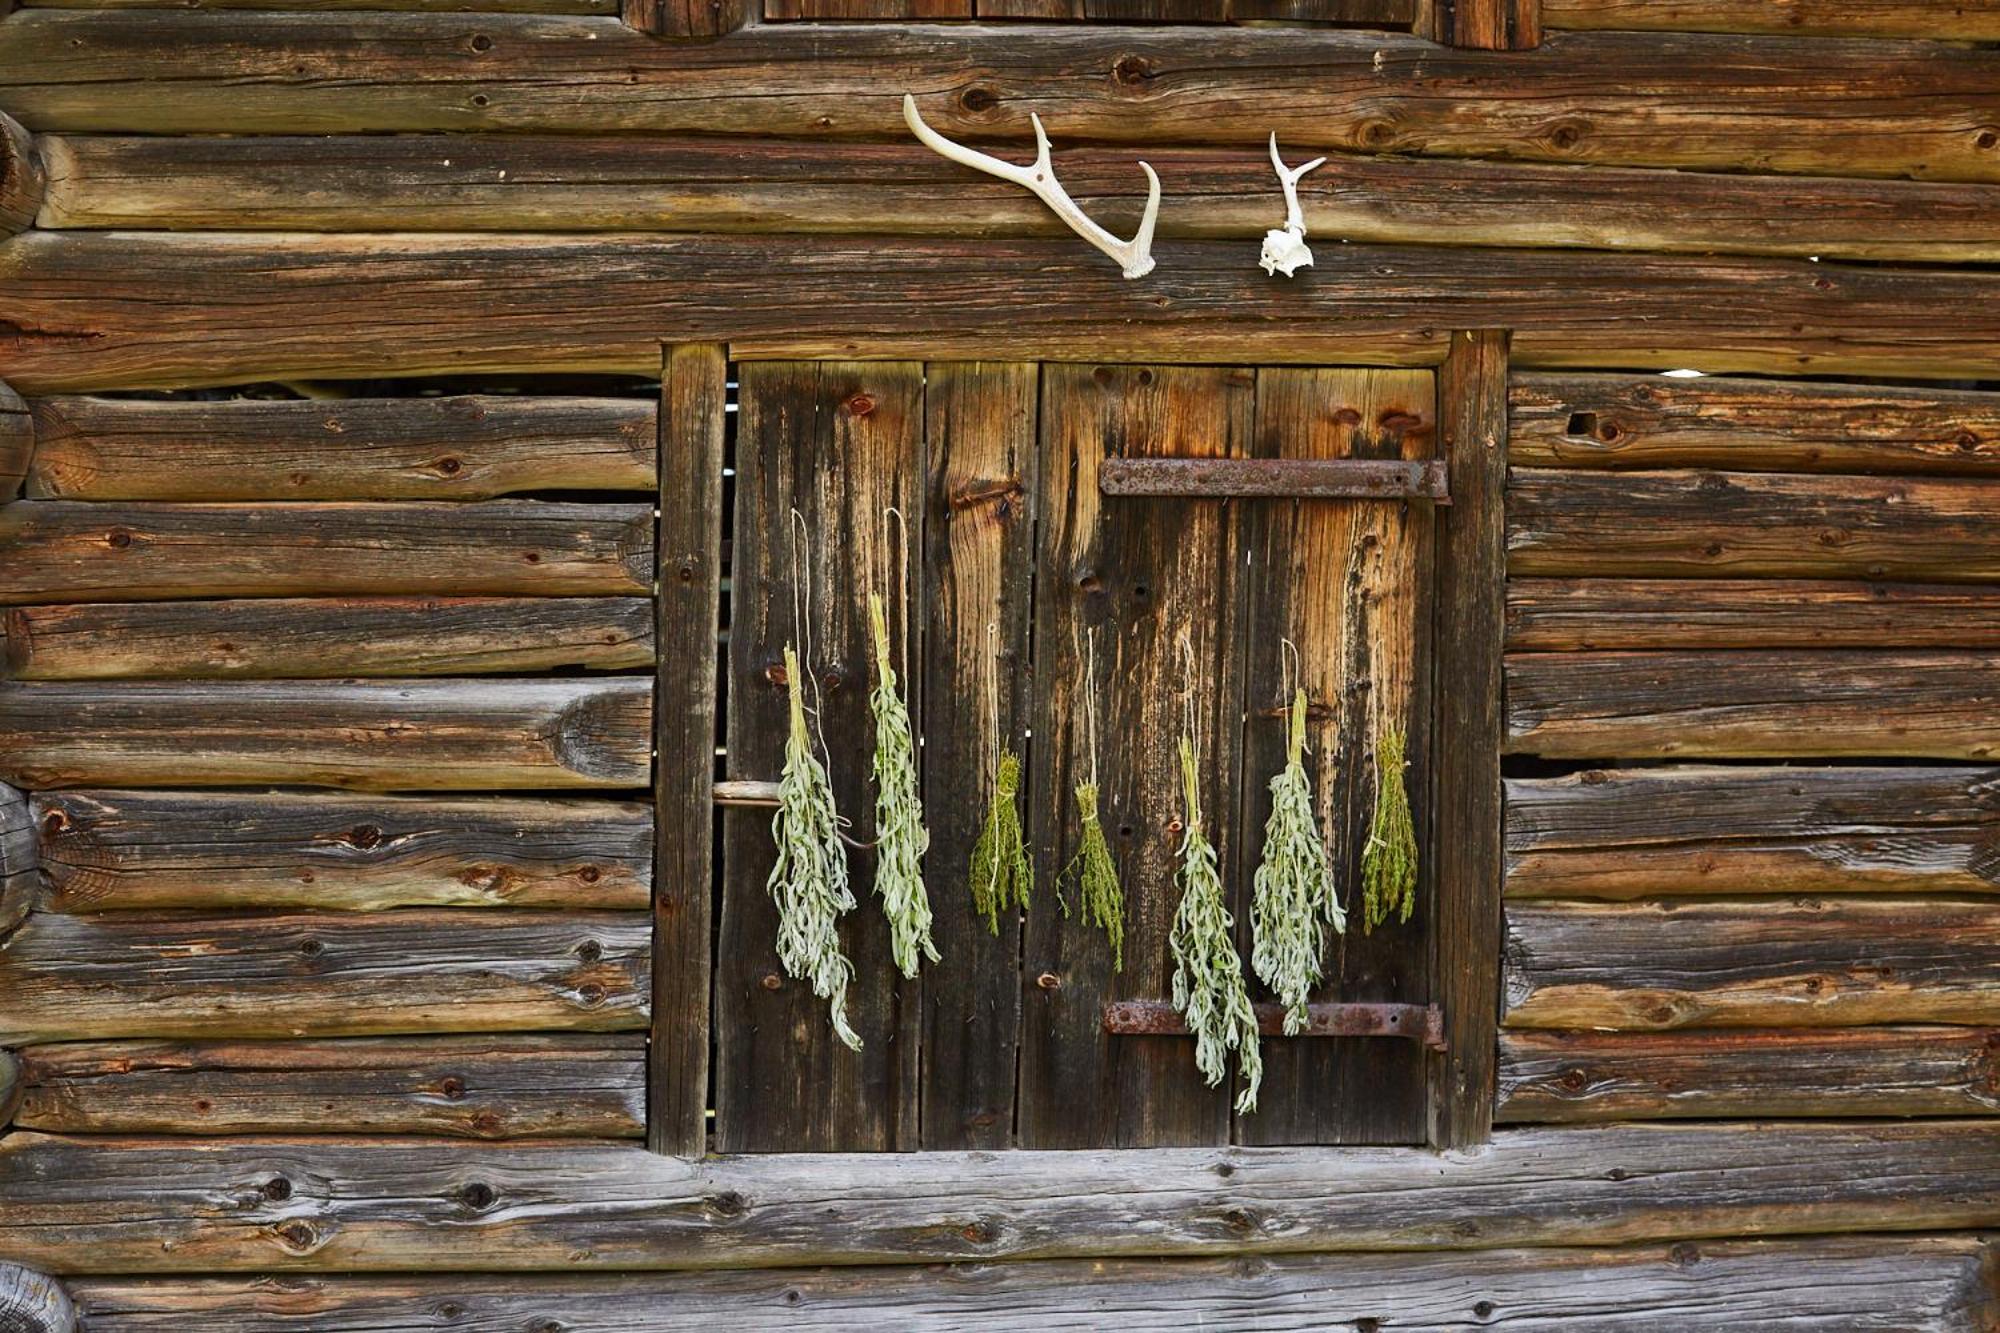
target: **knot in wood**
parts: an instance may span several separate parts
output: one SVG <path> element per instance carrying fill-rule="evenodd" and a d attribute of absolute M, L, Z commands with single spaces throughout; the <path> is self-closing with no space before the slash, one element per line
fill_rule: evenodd
<path fill-rule="evenodd" d="M 1117 58 L 1112 67 L 1112 76 L 1117 83 L 1127 88 L 1142 87 L 1157 76 L 1157 68 L 1151 60 L 1138 54 L 1127 54 Z M 1150 382 L 1150 374 L 1142 373 L 1141 383 Z"/>

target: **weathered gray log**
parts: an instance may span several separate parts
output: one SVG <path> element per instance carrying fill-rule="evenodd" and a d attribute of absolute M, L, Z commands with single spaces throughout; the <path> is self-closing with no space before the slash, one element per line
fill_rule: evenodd
<path fill-rule="evenodd" d="M 19 1131 L 0 1142 L 0 1249 L 59 1272 L 484 1271 L 766 1267 L 1004 1259 L 1626 1244 L 1652 1240 L 1979 1228 L 2000 1224 L 2000 1121 L 1663 1124 L 1500 1131 L 1489 1148 L 1443 1154 L 1404 1148 L 773 1154 L 685 1161 L 629 1144 L 471 1144 L 440 1141 L 319 1138 L 228 1140 L 66 1138 Z"/>
<path fill-rule="evenodd" d="M 24 1096 L 19 1057 L 12 1051 L 0 1049 L 0 1132 L 13 1125 L 16 1111 Z"/>
<path fill-rule="evenodd" d="M 648 1007 L 650 927 L 645 913 L 437 912 L 412 910 L 389 913 L 143 917 L 132 913 L 77 916 L 38 911 L 12 935 L 0 957 L 0 1045 L 151 1037 L 249 1039 L 478 1031 L 608 1031 L 644 1028 Z"/>
<path fill-rule="evenodd" d="M 1574 1333 L 1578 1328 L 1670 1328 L 1679 1333 L 1791 1333 L 1799 1328 L 1876 1327 L 1939 1333 L 1980 1333 L 1992 1306 L 1984 1288 L 1993 1250 L 1981 1237 L 1688 1243 L 1613 1249 L 1506 1250 L 1469 1254 L 1324 1255 L 1215 1259 L 841 1268 L 817 1272 L 707 1273 L 591 1277 L 486 1275 L 186 1280 L 86 1278 L 71 1282 L 73 1297 L 93 1333 L 181 1333 L 192 1326 L 221 1333 L 367 1333 L 425 1326 L 445 1311 L 467 1329 L 588 1329 L 595 1333 L 655 1333 L 668 1310 L 676 1324 L 724 1333 L 889 1327 L 920 1333 L 1026 1326 L 1052 1333 L 1094 1333 L 1112 1322 L 1130 1333 L 1179 1333 L 1191 1326 L 1220 1333 L 1309 1333 L 1346 1328 L 1468 1329 L 1498 1324 L 1515 1333 Z"/>
<path fill-rule="evenodd" d="M 0 1329 L 8 1333 L 74 1333 L 78 1326 L 74 1306 L 62 1285 L 47 1275 L 9 1262 L 0 1262 Z"/>
<path fill-rule="evenodd" d="M 253 1133 L 425 1134 L 482 1139 L 534 1137 L 636 1138 L 645 1132 L 645 1041 L 641 1033 L 551 1037 L 362 1038 L 323 1042 L 89 1042 L 29 1047 L 20 1052 L 23 1100 L 13 1122 L 21 1128 L 68 1133 L 227 1135 Z"/>
<path fill-rule="evenodd" d="M 1689 31 L 1903 37 L 1988 42 L 2000 40 L 2000 4 L 1992 0 L 1956 0 L 1946 5 L 1927 0 L 1543 0 L 1545 20 L 1550 28 Z"/>
<path fill-rule="evenodd" d="M 1505 1122 L 1600 1122 L 1644 1118 L 1956 1116 L 2000 1114 L 2000 1029 L 1945 1027 L 1885 1027 L 1827 1031 L 1787 1030 L 1622 1033 L 1510 1031 L 1501 1036 L 1497 1118 Z"/>
<path fill-rule="evenodd" d="M 100 9 L 249 10 L 276 9 L 293 12 L 347 11 L 351 10 L 481 14 L 487 13 L 614 14 L 619 8 L 617 0 L 33 0 L 38 8 L 95 10 Z"/>
<path fill-rule="evenodd" d="M 1946 390 L 1711 378 L 1693 380 L 1606 374 L 1539 374 L 1516 377 L 1510 392 L 1511 429 L 1519 444 L 1509 457 L 1516 466 L 1639 469 L 1710 468 L 1747 471 L 2000 475 L 2000 395 Z"/>
<path fill-rule="evenodd" d="M 488 396 L 321 401 L 143 401 L 78 397 L 39 398 L 32 405 L 39 440 L 26 492 L 36 498 L 107 500 L 472 500 L 531 490 L 650 491 L 655 486 L 657 408 L 646 399 Z"/>
<path fill-rule="evenodd" d="M 15 499 L 22 491 L 35 448 L 35 427 L 26 402 L 7 385 L 0 383 L 0 504 Z"/>
<path fill-rule="evenodd" d="M 41 867 L 34 815 L 25 793 L 0 781 L 0 943 L 22 921 L 33 907 L 41 891 Z"/>
<path fill-rule="evenodd" d="M 0 114 L 0 240 L 33 226 L 44 199 L 46 176 L 43 159 L 33 136 L 11 116 Z"/>
<path fill-rule="evenodd" d="M 460 798 L 95 790 L 37 793 L 31 806 L 52 910 L 68 912 L 270 908 L 371 911 L 404 906 L 644 910 L 651 900 L 653 816 L 649 805 L 599 800 Z"/>
<path fill-rule="evenodd" d="M 2000 887 L 2000 770 L 1963 768 L 1819 768 L 1678 767 L 1630 770 L 1595 770 L 1551 779 L 1514 779 L 1506 783 L 1506 893 L 1517 898 L 1587 897 L 1624 899 L 1686 894 L 1743 896 L 1778 893 L 1891 893 L 1992 894 Z"/>
<path fill-rule="evenodd" d="M 1632 650 L 1683 650 L 1701 648 L 1804 648 L 1836 643 L 1848 648 L 2000 648 L 2000 589 L 1989 585 L 1899 584 L 1859 581 L 1750 579 L 1516 578 L 1507 588 L 1507 647 L 1515 651 Z"/>
<path fill-rule="evenodd" d="M 500 500 L 477 503 L 344 503 L 256 504 L 103 503 L 21 500 L 0 507 L 0 601 L 18 603 L 240 596 L 419 594 L 647 595 L 652 583 L 652 506 Z"/>
<path fill-rule="evenodd" d="M 1812 1027 L 1899 1023 L 2000 1024 L 2000 903 L 1991 899 L 1850 898 L 1636 903 L 1512 903 L 1506 915 L 1503 1023 L 1511 1027 L 1624 1030 L 1714 1027 Z"/>
<path fill-rule="evenodd" d="M 654 663 L 653 603 L 647 598 L 350 597 L 342 598 L 271 598 L 22 606 L 0 609 L 0 675 L 21 680 L 380 677 L 544 671 L 567 667 L 607 669 L 644 667 Z"/>
<path fill-rule="evenodd" d="M 1649 757 L 1826 757 L 1871 756 L 1980 760 L 2000 757 L 2000 654 L 1796 650 L 1751 652 L 1511 654 L 1505 660 L 1508 746 L 1513 752 L 1582 759 Z"/>
<path fill-rule="evenodd" d="M 31 789 L 113 785 L 174 787 L 279 784 L 390 790 L 531 790 L 563 787 L 644 788 L 650 779 L 651 679 L 613 677 L 400 682 L 0 683 L 0 777 Z"/>

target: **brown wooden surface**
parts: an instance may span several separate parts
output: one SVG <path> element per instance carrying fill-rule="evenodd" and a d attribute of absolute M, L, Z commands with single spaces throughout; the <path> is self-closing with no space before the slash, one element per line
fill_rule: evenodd
<path fill-rule="evenodd" d="M 1440 1155 L 1424 1149 L 1206 1149 L 1089 1153 L 770 1154 L 687 1162 L 647 1153 L 639 1144 L 475 1144 L 434 1141 L 277 1138 L 189 1144 L 185 1139 L 75 1138 L 18 1132 L 0 1141 L 0 1246 L 24 1261 L 63 1271 L 221 1273 L 287 1270 L 524 1272 L 680 1267 L 734 1268 L 1074 1256 L 1211 1255 L 1402 1248 L 1476 1250 L 1535 1244 L 1602 1246 L 1675 1239 L 1983 1228 L 2000 1223 L 2000 1121 L 1620 1125 L 1501 1131 L 1488 1151 Z M 169 1211 L 161 1207 L 161 1182 L 173 1181 L 172 1197 L 219 1202 Z"/>
<path fill-rule="evenodd" d="M 29 1047 L 21 1052 L 25 1096 L 14 1122 L 19 1128 L 65 1133 L 222 1135 L 276 1133 L 420 1134 L 483 1139 L 534 1137 L 637 1138 L 645 1131 L 645 1038 L 633 1034 L 550 1037 L 488 1036 L 354 1039 L 319 1042 L 85 1042 Z"/>
<path fill-rule="evenodd" d="M 1418 0 L 1228 0 L 1228 16 L 1231 21 L 1278 20 L 1297 22 L 1329 22 L 1371 28 L 1408 29 L 1415 21 L 1419 8 Z"/>
<path fill-rule="evenodd" d="M 1848 897 L 1679 903 L 1510 903 L 1507 913 L 1504 1022 L 1510 1027 L 1624 1029 L 1853 1026 L 1880 1023 L 1990 1024 L 2000 1019 L 2000 905 L 1990 900 Z"/>
<path fill-rule="evenodd" d="M 973 0 L 763 0 L 763 17 L 769 21 L 802 20 L 848 20 L 922 22 L 973 17 Z"/>
<path fill-rule="evenodd" d="M 1507 893 L 1517 897 L 1639 898 L 1673 894 L 1730 895 L 1843 892 L 1977 894 L 2000 892 L 2000 770 L 1967 768 L 1840 768 L 1678 767 L 1619 771 L 1594 770 L 1558 778 L 1510 780 L 1507 784 Z"/>
<path fill-rule="evenodd" d="M 1952 0 L 1948 4 L 1930 0 L 1542 0 L 1547 23 L 1551 28 L 1688 31 L 1928 38 L 1963 41 L 2000 41 L 2000 4 L 1992 0 Z"/>
<path fill-rule="evenodd" d="M 1085 19 L 1102 23 L 1188 24 L 1225 22 L 1229 15 L 1229 0 L 1082 0 Z"/>
<path fill-rule="evenodd" d="M 1983 649 L 2000 648 L 2000 588 L 1984 585 L 1912 584 L 1827 580 L 1586 578 L 1582 579 L 1516 578 L 1507 584 L 1507 647 L 1513 651 L 1748 649 L 1817 647 Z"/>
<path fill-rule="evenodd" d="M 34 812 L 25 793 L 0 781 L 0 944 L 13 931 L 34 907 L 42 889 L 41 865 Z M 5 1095 L 0 1092 L 0 1107 L 4 1107 Z"/>
<path fill-rule="evenodd" d="M 622 0 L 622 18 L 625 25 L 638 31 L 669 39 L 694 39 L 709 38 L 735 31 L 748 23 L 756 8 L 751 0 Z"/>
<path fill-rule="evenodd" d="M 807 704 L 818 705 L 835 801 L 858 841 L 872 840 L 874 797 L 865 757 L 873 751 L 874 725 L 867 706 L 874 661 L 866 610 L 869 591 L 883 593 L 892 625 L 902 625 L 906 607 L 886 505 L 898 507 L 909 521 L 913 551 L 921 549 L 924 475 L 924 387 L 920 363 L 799 363 L 740 366 L 727 723 L 728 777 L 777 779 L 788 727 L 782 648 L 792 641 L 819 688 L 807 687 Z M 857 909 L 842 919 L 840 936 L 856 975 L 846 994 L 849 1018 L 865 1049 L 852 1053 L 833 1035 L 826 1004 L 807 983 L 785 976 L 775 951 L 776 911 L 765 885 L 774 858 L 770 810 L 732 809 L 724 814 L 724 881 L 716 975 L 716 1139 L 720 1151 L 882 1150 L 916 1146 L 921 981 L 898 983 L 868 851 L 849 849 L 848 864 Z M 928 597 L 919 571 L 908 594 L 910 662 L 924 661 Z M 809 655 L 793 622 L 797 569 L 810 581 Z M 905 681 L 912 716 L 923 716 L 920 680 Z M 795 565 L 792 512 L 796 506 L 805 521 Z"/>
<path fill-rule="evenodd" d="M 649 1079 L 649 1145 L 658 1151 L 697 1157 L 706 1149 L 715 882 L 713 782 L 717 776 L 719 651 L 714 642 L 720 622 L 728 364 L 723 348 L 692 344 L 667 350 L 661 395 L 659 642 L 682 648 L 671 657 L 661 655 L 657 674 L 654 797 L 657 814 L 653 1024 Z"/>
<path fill-rule="evenodd" d="M 1560 758 L 1669 757 L 1816 757 L 1869 756 L 1983 760 L 2000 755 L 2000 658 L 1990 654 L 1823 650 L 1772 652 L 1509 654 L 1505 664 L 1508 750 Z"/>
<path fill-rule="evenodd" d="M 126 913 L 77 916 L 38 911 L 10 937 L 0 956 L 0 1042 L 9 1045 L 136 1037 L 280 1038 L 434 1032 L 644 1029 L 648 1004 L 650 924 L 645 913 L 478 913 L 403 911 L 390 913 L 146 917 Z"/>
<path fill-rule="evenodd" d="M 1197 498 L 1257 497 L 1261 498 L 1398 500 L 1408 498 L 1448 500 L 1444 465 L 1434 461 L 1367 458 L 1319 458 L 1288 455 L 1247 459 L 1106 459 L 1099 471 L 1099 487 L 1105 495 Z M 1422 372 L 1401 375 L 1403 383 L 1432 383 Z"/>
<path fill-rule="evenodd" d="M 11 236 L 33 225 L 44 198 L 46 179 L 44 163 L 31 134 L 14 118 L 0 113 L 0 238 Z"/>
<path fill-rule="evenodd" d="M 1510 387 L 1510 424 L 1518 447 L 1510 454 L 1515 466 L 1636 469 L 1710 468 L 1756 472 L 1931 473 L 1974 476 L 2000 475 L 2000 395 L 1909 386 L 1885 387 L 1720 378 L 1693 379 L 1579 373 L 1518 376 Z"/>
<path fill-rule="evenodd" d="M 1780 1333 L 1847 1324 L 1976 1333 L 1992 1304 L 1983 1292 L 1993 1248 L 1979 1236 L 1688 1243 L 1591 1250 L 1508 1250 L 1466 1255 L 1305 1255 L 1268 1258 L 846 1268 L 811 1273 L 634 1275 L 605 1277 L 487 1275 L 194 1280 L 74 1279 L 68 1284 L 91 1330 L 107 1333 L 177 1333 L 195 1324 L 222 1333 L 287 1333 L 292 1330 L 419 1327 L 447 1305 L 470 1328 L 588 1329 L 593 1333 L 654 1333 L 665 1309 L 678 1321 L 719 1333 L 764 1333 L 779 1316 L 788 1330 L 846 1330 L 862 1324 L 928 1333 L 1000 1325 L 1081 1333 L 1115 1312 L 1118 1327 L 1138 1333 L 1176 1333 L 1192 1325 L 1222 1333 L 1299 1333 L 1382 1321 L 1384 1327 L 1451 1328 L 1498 1312 L 1519 1333 L 1569 1333 L 1581 1326 L 1651 1325 L 1687 1333 Z"/>
<path fill-rule="evenodd" d="M 651 771 L 651 681 L 616 677 L 597 680 L 543 679 L 385 682 L 75 683 L 0 683 L 0 777 L 30 788 L 89 786 L 231 786 L 263 783 L 384 789 L 539 789 L 565 787 L 642 788 Z"/>
<path fill-rule="evenodd" d="M 4 384 L 0 384 L 0 503 L 13 500 L 21 493 L 35 448 L 35 428 L 25 400 Z"/>
<path fill-rule="evenodd" d="M 238 501 L 242 500 L 483 499 L 526 490 L 651 491 L 655 485 L 656 411 L 646 400 L 461 395 L 452 397 L 300 401 L 152 401 L 79 397 L 45 398 L 32 404 L 39 440 L 27 493 L 38 499 Z"/>
<path fill-rule="evenodd" d="M 1684 471 L 1625 473 L 1515 469 L 1510 475 L 1507 497 L 1509 571 L 1515 575 L 1844 577 L 1909 581 L 2000 582 L 2000 479 L 1891 478 Z"/>
<path fill-rule="evenodd" d="M 294 12 L 348 11 L 353 10 L 476 14 L 487 13 L 614 14 L 619 10 L 617 0 L 27 0 L 26 7 L 53 9 L 116 10 L 143 9 L 206 10 L 280 10 Z"/>
<path fill-rule="evenodd" d="M 0 1262 L 0 1326 L 23 1333 L 75 1333 L 78 1326 L 74 1306 L 64 1286 L 46 1274 L 11 1263 Z"/>
<path fill-rule="evenodd" d="M 0 602 L 46 602 L 219 596 L 367 595 L 396 593 L 646 595 L 652 590 L 652 507 L 500 500 L 478 504 L 168 504 L 22 500 L 0 507 Z"/>
<path fill-rule="evenodd" d="M 1497 51 L 1531 50 L 1542 42 L 1542 0 L 1423 0 L 1425 12 L 1421 27 L 1434 40 L 1457 47 Z"/>
<path fill-rule="evenodd" d="M 261 908 L 373 911 L 396 907 L 508 907 L 564 910 L 642 909 L 651 903 L 653 820 L 649 806 L 604 800 L 162 791 L 82 790 L 37 793 L 30 808 L 53 910 L 69 912 L 256 909 Z"/>
<path fill-rule="evenodd" d="M 1990 1028 L 1888 1027 L 1825 1031 L 1795 1030 L 1621 1033 L 1510 1031 L 1501 1036 L 1498 1118 L 1506 1122 L 1596 1122 L 1673 1117 L 1975 1116 L 2000 1113 L 2000 1032 Z"/>
<path fill-rule="evenodd" d="M 1448 459 L 1456 501 L 1442 516 L 1435 607 L 1436 654 L 1432 672 L 1435 747 L 1434 820 L 1429 845 L 1435 904 L 1433 995 L 1443 1009 L 1447 1051 L 1431 1061 L 1429 1138 L 1435 1147 L 1459 1148 L 1484 1142 L 1491 1128 L 1494 1036 L 1498 1021 L 1501 854 L 1500 757 L 1504 737 L 1499 650 L 1505 586 L 1504 493 L 1510 445 L 1504 400 L 1509 350 L 1507 336 L 1499 331 L 1458 334 L 1439 381 L 1440 453 Z"/>

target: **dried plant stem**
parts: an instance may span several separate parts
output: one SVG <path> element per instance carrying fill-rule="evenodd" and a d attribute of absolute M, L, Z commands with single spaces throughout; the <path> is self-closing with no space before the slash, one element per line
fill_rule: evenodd
<path fill-rule="evenodd" d="M 1083 921 L 1104 931 L 1112 952 L 1115 972 L 1122 972 L 1122 951 L 1124 935 L 1124 898 L 1116 864 L 1101 823 L 1098 785 L 1088 782 L 1077 785 L 1074 794 L 1081 818 L 1078 850 L 1064 871 L 1062 879 L 1076 885 Z"/>
<path fill-rule="evenodd" d="M 995 775 L 993 797 L 971 856 L 970 878 L 975 907 L 985 919 L 991 933 L 998 935 L 1000 913 L 1027 907 L 1032 894 L 1032 870 L 1026 852 L 1018 801 L 1021 762 L 1011 749 L 1002 752 Z"/>
<path fill-rule="evenodd" d="M 1376 739 L 1375 781 L 1376 797 L 1369 837 L 1361 858 L 1365 926 L 1369 931 L 1393 917 L 1407 923 L 1413 912 L 1418 874 L 1418 853 L 1406 777 L 1406 736 L 1402 727 L 1392 724 L 1383 727 Z"/>
<path fill-rule="evenodd" d="M 1229 1050 L 1237 1051 L 1245 1085 L 1235 1104 L 1239 1115 L 1254 1112 L 1263 1074 L 1257 1024 L 1233 937 L 1234 922 L 1225 905 L 1216 849 L 1206 836 L 1202 825 L 1193 737 L 1184 734 L 1179 743 L 1185 805 L 1185 827 L 1176 879 L 1182 893 L 1168 941 L 1176 964 L 1172 982 L 1172 1000 L 1196 1040 L 1196 1065 L 1212 1088 L 1227 1078 Z"/>
<path fill-rule="evenodd" d="M 1331 859 L 1317 826 L 1310 780 L 1303 763 L 1306 710 L 1306 692 L 1297 689 L 1289 713 L 1287 763 L 1271 781 L 1272 810 L 1266 826 L 1262 859 L 1253 879 L 1253 969 L 1285 1009 L 1284 1032 L 1294 1036 L 1305 1026 L 1310 993 L 1322 978 L 1327 925 L 1344 932 L 1346 920 L 1336 893 Z"/>
<path fill-rule="evenodd" d="M 929 844 L 919 796 L 913 730 L 891 658 L 886 612 L 880 595 L 869 598 L 878 679 L 868 701 L 877 726 L 872 775 L 877 786 L 875 890 L 891 927 L 892 957 L 905 978 L 914 978 L 920 969 L 919 953 L 934 963 L 940 959 L 931 937 L 932 913 L 920 865 Z"/>

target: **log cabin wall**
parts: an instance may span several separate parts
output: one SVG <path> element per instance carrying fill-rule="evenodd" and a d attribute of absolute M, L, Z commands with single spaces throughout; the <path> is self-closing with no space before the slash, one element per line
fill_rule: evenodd
<path fill-rule="evenodd" d="M 624 0 L 33 0 L 1 9 L 0 248 L 0 604 L 0 1326 L 42 1330 L 879 1327 L 1923 1329 L 2000 1328 L 1995 864 L 2000 480 L 2000 3 L 1881 0 Z M 1426 1067 L 1430 1147 L 704 1153 L 712 979 L 717 610 L 725 575 L 725 379 L 748 364 L 830 361 L 1432 368 L 1453 500 L 1436 533 L 1431 961 L 1450 1049 Z M 1142 156 L 1167 182 L 1153 276 L 1128 283 L 1025 196 L 908 141 L 903 92 L 944 132 L 1019 156 L 1041 112 L 1070 192 L 1121 235 L 1139 216 Z M 1332 154 L 1301 186 L 1318 264 L 1285 284 L 1256 271 L 1255 239 L 1282 214 L 1262 145 L 1275 129 L 1290 160 Z"/>

